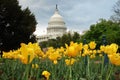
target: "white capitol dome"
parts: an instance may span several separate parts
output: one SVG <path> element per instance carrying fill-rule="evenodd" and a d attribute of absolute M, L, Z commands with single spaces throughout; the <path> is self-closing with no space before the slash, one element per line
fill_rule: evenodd
<path fill-rule="evenodd" d="M 47 34 L 51 35 L 55 35 L 56 33 L 56 35 L 65 33 L 67 28 L 66 29 L 65 23 L 62 16 L 59 14 L 58 9 L 56 4 L 56 6 L 55 13 L 53 15 L 50 19 L 48 23 L 47 32 Z"/>
<path fill-rule="evenodd" d="M 50 21 L 49 19 L 47 30 L 47 34 L 46 35 L 38 36 L 37 35 L 37 39 L 38 43 L 44 41 L 48 41 L 50 39 L 56 39 L 56 37 L 60 37 L 64 34 L 65 34 L 67 29 L 65 25 L 65 23 L 62 16 L 59 14 L 58 9 L 56 4 L 55 14 L 54 12 L 53 16 L 51 16 Z"/>
<path fill-rule="evenodd" d="M 50 19 L 48 23 L 50 24 L 53 23 L 60 22 L 65 24 L 65 23 L 62 16 L 58 13 L 58 10 L 56 10 L 54 14 Z"/>

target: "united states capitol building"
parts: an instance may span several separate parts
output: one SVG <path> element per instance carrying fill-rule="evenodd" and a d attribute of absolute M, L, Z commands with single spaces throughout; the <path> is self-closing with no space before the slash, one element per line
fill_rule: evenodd
<path fill-rule="evenodd" d="M 67 28 L 64 21 L 62 16 L 60 15 L 58 9 L 56 4 L 56 6 L 55 11 L 53 15 L 53 17 L 52 15 L 48 23 L 47 32 L 45 35 L 35 37 L 37 38 L 37 42 L 39 43 L 43 41 L 46 41 L 50 39 L 56 39 L 56 37 L 60 37 L 67 32 Z"/>

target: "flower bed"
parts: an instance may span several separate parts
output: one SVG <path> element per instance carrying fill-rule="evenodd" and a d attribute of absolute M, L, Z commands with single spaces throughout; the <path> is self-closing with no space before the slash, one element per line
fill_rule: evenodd
<path fill-rule="evenodd" d="M 91 42 L 87 44 L 77 43 L 71 42 L 70 45 L 65 44 L 66 46 L 66 48 L 61 47 L 61 48 L 54 49 L 53 47 L 49 47 L 45 54 L 38 45 L 37 43 L 29 43 L 27 44 L 21 43 L 21 47 L 17 50 L 12 50 L 9 52 L 3 52 L 3 55 L 1 59 L 0 60 L 1 64 L 0 65 L 0 80 L 115 80 L 115 72 L 118 71 L 119 71 L 120 61 L 120 55 L 117 51 L 118 47 L 118 45 L 113 43 L 113 44 L 105 46 L 101 45 L 99 50 L 96 50 L 96 43 L 93 41 L 91 41 Z"/>

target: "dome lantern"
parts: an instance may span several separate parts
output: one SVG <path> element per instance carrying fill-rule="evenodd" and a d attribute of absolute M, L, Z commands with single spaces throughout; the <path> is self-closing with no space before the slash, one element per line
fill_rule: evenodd
<path fill-rule="evenodd" d="M 59 14 L 58 8 L 57 7 L 57 3 L 56 6 L 55 13 L 58 14 Z"/>

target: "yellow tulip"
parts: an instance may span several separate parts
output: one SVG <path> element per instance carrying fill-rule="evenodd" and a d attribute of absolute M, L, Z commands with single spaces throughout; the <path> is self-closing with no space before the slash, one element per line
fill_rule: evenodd
<path fill-rule="evenodd" d="M 83 49 L 86 50 L 88 49 L 88 44 L 84 44 L 86 45 L 83 45 Z"/>
<path fill-rule="evenodd" d="M 35 69 L 39 68 L 38 64 L 32 64 L 32 68 L 37 68 Z"/>
<path fill-rule="evenodd" d="M 56 64 L 57 64 L 57 60 L 54 60 L 53 63 Z"/>
<path fill-rule="evenodd" d="M 73 58 L 69 59 L 65 59 L 65 61 L 66 65 L 73 65 L 76 60 Z"/>
<path fill-rule="evenodd" d="M 96 48 L 96 44 L 95 41 L 91 41 L 89 44 L 90 49 L 95 49 Z"/>
<path fill-rule="evenodd" d="M 105 46 L 103 45 L 101 46 L 100 47 L 100 51 L 103 52 L 105 51 Z"/>
<path fill-rule="evenodd" d="M 117 66 L 120 66 L 120 53 L 112 53 L 114 54 L 108 55 L 108 56 L 111 63 Z"/>
<path fill-rule="evenodd" d="M 70 57 L 76 57 L 80 51 L 79 49 L 79 45 L 76 43 L 71 42 L 70 46 L 67 46 L 66 44 L 66 55 Z"/>
<path fill-rule="evenodd" d="M 47 71 L 43 71 L 42 74 L 47 80 L 49 80 L 50 73 Z"/>

